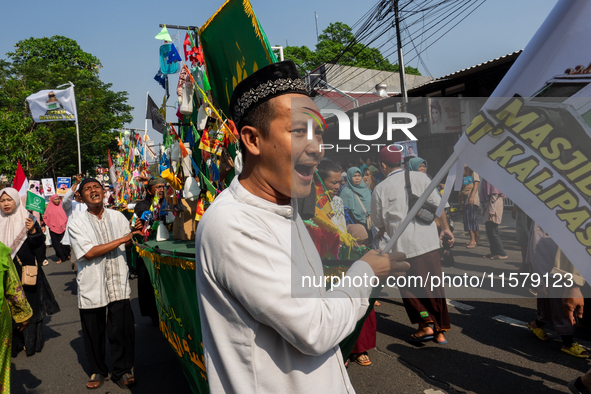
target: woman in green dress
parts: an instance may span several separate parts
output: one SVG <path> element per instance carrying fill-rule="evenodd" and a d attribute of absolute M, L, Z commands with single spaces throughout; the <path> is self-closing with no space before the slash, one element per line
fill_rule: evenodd
<path fill-rule="evenodd" d="M 15 267 L 10 256 L 12 250 L 0 242 L 0 290 L 4 296 L 0 300 L 1 304 L 0 311 L 0 393 L 10 393 L 11 348 L 12 340 L 12 319 L 16 322 L 19 329 L 22 330 L 27 324 L 33 313 L 32 309 L 28 303 Z"/>

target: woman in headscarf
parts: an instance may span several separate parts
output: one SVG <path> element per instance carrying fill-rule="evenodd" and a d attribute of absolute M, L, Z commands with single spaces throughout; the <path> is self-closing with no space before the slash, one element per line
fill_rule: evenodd
<path fill-rule="evenodd" d="M 423 159 L 418 157 L 414 157 L 409 160 L 407 166 L 410 171 L 417 171 L 422 172 L 426 174 L 427 172 L 427 164 L 426 160 Z"/>
<path fill-rule="evenodd" d="M 45 213 L 43 217 L 44 221 L 49 228 L 52 244 L 58 258 L 57 265 L 64 261 L 69 260 L 68 252 L 68 248 L 61 243 L 64 236 L 67 224 L 67 215 L 63 208 L 61 198 L 56 194 L 50 197 Z"/>
<path fill-rule="evenodd" d="M 59 312 L 59 308 L 41 265 L 37 264 L 34 250 L 45 242 L 45 237 L 38 223 L 30 218 L 28 213 L 21 203 L 17 189 L 12 188 L 5 188 L 0 191 L 0 242 L 11 248 L 11 256 L 19 278 L 22 277 L 22 266 L 37 266 L 37 276 L 35 285 L 23 285 L 24 292 L 33 312 L 30 322 L 23 331 L 13 330 L 12 355 L 16 356 L 25 346 L 28 357 L 42 350 L 44 344 L 43 329 L 43 320 L 45 316 Z"/>
<path fill-rule="evenodd" d="M 347 185 L 342 191 L 340 196 L 342 199 L 345 207 L 349 208 L 353 222 L 357 224 L 362 224 L 366 229 L 370 238 L 368 243 L 371 243 L 372 236 L 371 229 L 370 209 L 371 205 L 371 191 L 363 181 L 361 171 L 358 167 L 350 167 L 347 172 Z"/>
<path fill-rule="evenodd" d="M 490 246 L 490 255 L 482 256 L 486 258 L 503 260 L 508 258 L 503 246 L 498 229 L 499 224 L 501 223 L 503 211 L 503 199 L 506 196 L 499 190 L 484 179 L 482 179 L 480 189 L 480 201 L 484 204 L 483 211 L 483 218 L 485 222 L 486 231 Z"/>
<path fill-rule="evenodd" d="M 10 393 L 10 387 L 11 355 L 12 335 L 12 319 L 17 324 L 17 328 L 21 330 L 25 328 L 33 313 L 31 308 L 26 298 L 19 278 L 15 267 L 10 257 L 12 250 L 0 242 L 0 294 L 2 294 L 0 312 L 0 392 L 5 393 Z"/>

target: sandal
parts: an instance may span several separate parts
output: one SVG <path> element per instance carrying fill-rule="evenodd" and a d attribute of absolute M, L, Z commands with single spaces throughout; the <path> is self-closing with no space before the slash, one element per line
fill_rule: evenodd
<path fill-rule="evenodd" d="M 362 366 L 369 366 L 372 364 L 367 354 L 363 353 L 354 359 L 354 360 L 356 363 Z"/>
<path fill-rule="evenodd" d="M 503 260 L 508 259 L 508 256 L 507 255 L 503 256 L 497 255 L 492 255 L 490 258 L 493 260 L 497 259 L 499 260 Z"/>
<path fill-rule="evenodd" d="M 475 248 L 476 246 L 476 244 L 468 244 L 467 243 L 466 248 L 472 249 L 470 248 Z"/>
<path fill-rule="evenodd" d="M 89 381 L 87 382 L 86 387 L 87 389 L 92 390 L 100 388 L 104 383 L 105 378 L 103 375 L 99 374 L 92 374 Z M 94 386 L 89 386 L 89 383 L 94 383 L 98 381 L 98 385 Z"/>
<path fill-rule="evenodd" d="M 60 260 L 59 260 L 55 263 L 58 264 L 60 264 L 64 261 Z"/>
<path fill-rule="evenodd" d="M 433 339 L 433 340 L 436 344 L 443 345 L 448 343 L 447 338 L 446 340 L 444 336 L 444 340 L 442 342 L 438 342 L 435 338 L 435 335 Z M 442 334 L 443 336 L 444 332 L 445 331 L 439 331 L 435 333 L 438 334 Z"/>
<path fill-rule="evenodd" d="M 423 342 L 431 340 L 435 337 L 434 336 L 433 334 L 428 335 L 418 336 L 416 334 L 412 334 L 409 339 L 410 342 Z"/>
<path fill-rule="evenodd" d="M 583 359 L 589 358 L 589 354 L 586 349 L 581 346 L 577 343 L 575 341 L 569 349 L 561 348 L 561 351 L 578 358 L 585 358 Z"/>
<path fill-rule="evenodd" d="M 122 377 L 115 381 L 114 381 L 120 388 L 124 389 L 128 389 L 136 384 L 134 376 L 130 373 L 125 373 Z"/>
<path fill-rule="evenodd" d="M 537 338 L 543 341 L 549 341 L 550 339 L 545 329 L 543 328 L 538 327 L 534 327 L 531 323 L 527 322 L 526 325 L 533 333 Z"/>
<path fill-rule="evenodd" d="M 49 264 L 48 260 L 44 260 L 42 264 L 43 266 L 47 266 Z"/>

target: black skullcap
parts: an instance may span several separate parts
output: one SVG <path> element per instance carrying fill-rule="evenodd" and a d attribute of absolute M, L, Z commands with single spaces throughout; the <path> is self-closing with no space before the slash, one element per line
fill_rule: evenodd
<path fill-rule="evenodd" d="M 284 94 L 295 93 L 302 94 L 307 96 L 308 92 L 305 84 L 300 77 L 294 62 L 290 60 L 280 62 L 271 64 L 260 69 L 249 76 L 237 85 L 233 92 L 230 102 L 230 113 L 236 125 L 239 125 L 241 121 L 248 112 L 263 103 L 273 98 Z"/>
<path fill-rule="evenodd" d="M 99 186 L 100 184 L 102 189 L 102 184 L 97 180 L 93 178 L 85 178 L 80 184 L 78 188 L 77 187 L 78 192 L 80 192 L 81 193 L 84 186 L 89 183 L 94 182 L 99 183 Z"/>
<path fill-rule="evenodd" d="M 150 187 L 154 185 L 161 184 L 166 184 L 166 180 L 160 177 L 156 177 L 158 178 L 153 178 L 148 181 L 148 185 L 146 186 Z"/>

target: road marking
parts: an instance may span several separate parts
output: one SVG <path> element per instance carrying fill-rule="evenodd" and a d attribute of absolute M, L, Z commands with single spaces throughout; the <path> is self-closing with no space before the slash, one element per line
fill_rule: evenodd
<path fill-rule="evenodd" d="M 506 316 L 500 315 L 491 318 L 495 320 L 506 323 L 510 324 L 510 325 L 523 328 L 528 329 L 525 322 L 520 321 Z"/>
<path fill-rule="evenodd" d="M 428 389 L 424 391 L 424 394 L 446 394 L 443 391 L 439 390 Z"/>
<path fill-rule="evenodd" d="M 492 319 L 500 322 L 507 323 L 513 326 L 523 328 L 529 330 L 525 322 L 502 315 L 498 315 L 492 318 Z M 551 330 L 545 329 L 549 336 L 555 339 L 561 340 L 560 336 L 555 332 Z M 591 349 L 591 342 L 578 340 L 574 341 L 578 343 L 587 349 Z"/>
<path fill-rule="evenodd" d="M 465 310 L 467 311 L 475 309 L 475 307 L 452 300 L 448 299 L 447 300 L 447 304 L 456 308 L 457 309 Z"/>

